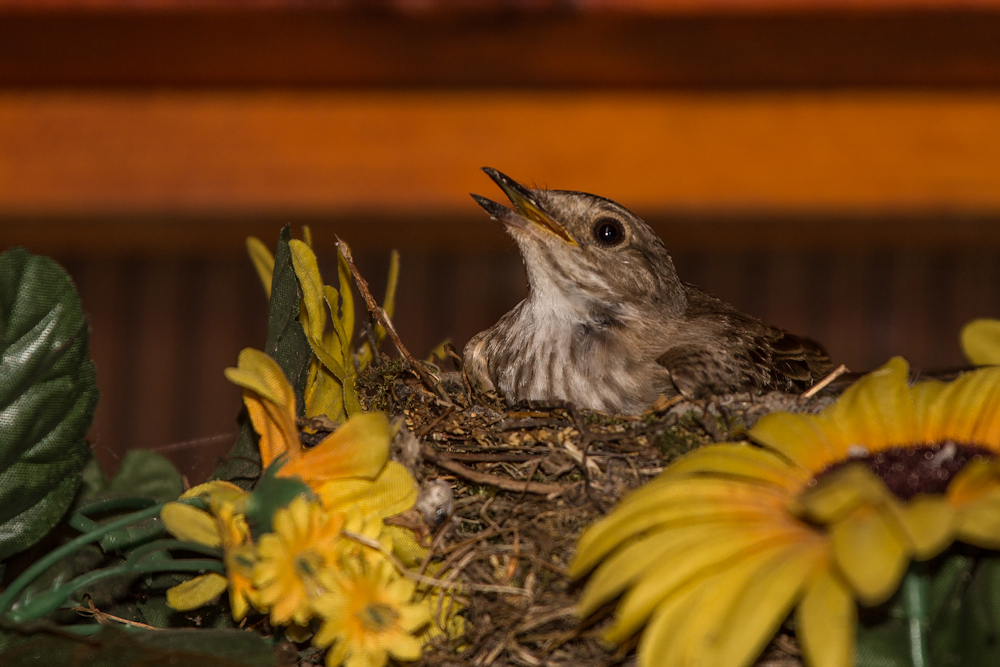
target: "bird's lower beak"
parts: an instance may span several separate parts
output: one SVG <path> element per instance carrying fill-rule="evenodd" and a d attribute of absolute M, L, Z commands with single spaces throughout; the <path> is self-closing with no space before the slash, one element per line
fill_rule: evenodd
<path fill-rule="evenodd" d="M 539 207 L 530 190 L 497 170 L 484 166 L 483 171 L 494 180 L 505 193 L 515 208 L 518 217 L 534 223 L 539 227 L 554 234 L 563 240 L 575 246 L 580 245 L 560 223 L 551 218 L 548 214 Z M 517 224 L 514 211 L 483 197 L 476 195 L 471 196 L 493 217 L 505 223 Z"/>

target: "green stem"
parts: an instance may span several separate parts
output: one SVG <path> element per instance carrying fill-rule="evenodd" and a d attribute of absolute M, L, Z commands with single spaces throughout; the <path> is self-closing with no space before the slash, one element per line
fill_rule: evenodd
<path fill-rule="evenodd" d="M 7 612 L 18 597 L 28 585 L 55 563 L 83 546 L 98 541 L 107 533 L 145 519 L 156 516 L 160 513 L 164 504 L 158 504 L 102 525 L 97 528 L 78 537 L 55 549 L 29 567 L 10 584 L 0 595 L 0 614 Z M 203 501 L 194 498 L 176 501 L 197 506 L 203 506 Z"/>
<path fill-rule="evenodd" d="M 223 558 L 223 553 L 220 549 L 196 542 L 190 541 L 184 541 L 173 539 L 160 539 L 138 547 L 130 552 L 127 559 L 126 563 L 135 563 L 139 561 L 148 554 L 156 551 L 173 550 L 183 550 L 201 554 L 216 558 L 220 560 Z"/>
<path fill-rule="evenodd" d="M 7 612 L 6 617 L 17 624 L 38 619 L 63 605 L 72 594 L 102 579 L 122 575 L 132 575 L 170 571 L 214 571 L 224 575 L 224 565 L 216 560 L 192 560 L 172 561 L 124 565 L 93 571 L 80 576 L 63 585 L 40 594 L 22 608 Z"/>
<path fill-rule="evenodd" d="M 100 524 L 92 519 L 88 515 L 114 511 L 129 510 L 142 510 L 158 503 L 147 497 L 127 497 L 125 498 L 113 498 L 100 500 L 81 507 L 71 514 L 67 521 L 69 525 L 82 533 L 86 533 L 99 528 Z"/>
<path fill-rule="evenodd" d="M 931 667 L 928 645 L 928 626 L 929 612 L 928 605 L 929 589 L 926 563 L 912 563 L 902 582 L 902 599 L 904 610 L 908 624 L 908 634 L 911 663 L 913 667 Z"/>

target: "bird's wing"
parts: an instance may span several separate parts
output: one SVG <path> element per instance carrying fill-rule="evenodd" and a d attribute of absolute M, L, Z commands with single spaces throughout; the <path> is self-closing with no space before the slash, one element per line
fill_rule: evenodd
<path fill-rule="evenodd" d="M 702 398 L 709 395 L 750 391 L 803 391 L 827 374 L 832 367 L 826 352 L 817 343 L 764 323 L 712 297 L 691 288 L 688 319 L 700 321 L 704 340 L 683 340 L 670 347 L 658 358 L 658 362 L 667 370 L 677 390 L 687 398 Z"/>

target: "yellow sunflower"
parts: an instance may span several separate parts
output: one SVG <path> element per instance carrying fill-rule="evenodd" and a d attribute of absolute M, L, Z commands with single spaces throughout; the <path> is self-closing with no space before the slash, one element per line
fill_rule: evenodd
<path fill-rule="evenodd" d="M 950 384 L 932 381 L 909 386 L 907 362 L 895 358 L 848 389 L 838 401 L 817 415 L 776 413 L 761 419 L 748 435 L 755 444 L 723 444 L 701 448 L 668 468 L 660 477 L 625 498 L 611 515 L 591 526 L 582 536 L 570 572 L 578 577 L 598 566 L 580 599 L 580 613 L 585 616 L 609 600 L 625 592 L 607 638 L 618 643 L 647 625 L 638 649 L 641 666 L 687 665 L 691 657 L 706 665 L 738 666 L 751 664 L 796 604 L 796 633 L 809 665 L 828 667 L 853 665 L 857 601 L 869 605 L 885 601 L 897 588 L 910 559 L 930 559 L 956 540 L 991 549 L 1000 546 L 1000 368 L 971 371 Z"/>
<path fill-rule="evenodd" d="M 310 602 L 327 591 L 332 578 L 337 572 L 342 550 L 353 548 L 356 543 L 345 538 L 341 535 L 347 516 L 341 512 L 328 513 L 318 504 L 299 495 L 287 506 L 275 512 L 273 519 L 273 532 L 261 535 L 257 550 L 257 559 L 253 569 L 253 580 L 258 592 L 257 598 L 262 608 L 270 610 L 271 622 L 277 626 L 291 622 L 305 626 L 312 616 Z"/>
<path fill-rule="evenodd" d="M 431 621 L 431 608 L 423 601 L 413 602 L 415 583 L 400 576 L 390 564 L 384 560 L 379 562 L 355 561 L 346 565 L 331 591 L 312 602 L 316 613 L 324 619 L 313 643 L 319 646 L 332 646 L 328 652 L 326 662 L 329 667 L 385 667 L 390 656 L 396 659 L 411 661 L 420 658 L 422 643 L 414 634 Z"/>

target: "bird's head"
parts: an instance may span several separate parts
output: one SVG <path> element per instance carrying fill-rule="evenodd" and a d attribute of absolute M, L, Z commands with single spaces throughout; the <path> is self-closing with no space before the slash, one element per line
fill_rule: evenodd
<path fill-rule="evenodd" d="M 497 183 L 513 204 L 513 210 L 486 198 L 473 194 L 473 198 L 495 219 L 503 223 L 520 248 L 532 291 L 551 297 L 560 297 L 583 308 L 594 302 L 632 304 L 641 307 L 674 309 L 683 308 L 684 292 L 666 248 L 654 231 L 639 218 L 618 203 L 605 198 L 582 192 L 528 188 L 491 167 L 482 170 Z"/>

